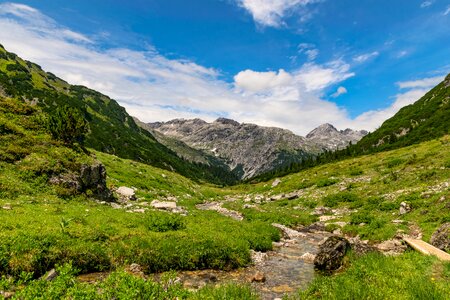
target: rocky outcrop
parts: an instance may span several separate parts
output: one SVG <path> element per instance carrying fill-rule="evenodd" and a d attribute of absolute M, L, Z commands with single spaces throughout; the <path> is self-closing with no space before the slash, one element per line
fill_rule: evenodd
<path fill-rule="evenodd" d="M 148 123 L 140 126 L 152 132 L 156 132 L 180 141 L 193 148 L 215 157 L 223 162 L 236 174 L 243 179 L 247 179 L 269 171 L 280 168 L 294 162 L 299 162 L 306 157 L 316 154 L 324 150 L 334 150 L 344 148 L 351 142 L 355 142 L 364 136 L 366 132 L 347 129 L 343 131 L 337 131 L 334 127 L 322 126 L 312 131 L 306 138 L 295 134 L 288 130 L 272 127 L 264 127 L 253 124 L 240 123 L 226 118 L 220 118 L 211 123 L 198 119 L 187 120 L 183 119 L 177 119 L 166 122 Z M 164 143 L 163 138 L 159 141 Z"/>
<path fill-rule="evenodd" d="M 85 193 L 89 191 L 92 196 L 98 199 L 106 201 L 113 201 L 114 199 L 111 191 L 106 187 L 106 168 L 100 163 L 96 163 L 92 165 L 83 164 L 80 169 L 79 173 L 69 172 L 57 175 L 50 178 L 49 183 L 51 184 L 58 185 L 72 193 Z"/>
<path fill-rule="evenodd" d="M 450 252 L 450 223 L 445 223 L 438 229 L 434 232 L 431 238 L 430 243 L 437 248 L 444 251 Z"/>
<path fill-rule="evenodd" d="M 319 253 L 315 256 L 314 262 L 315 268 L 321 271 L 333 271 L 338 269 L 342 266 L 343 260 L 347 252 L 350 248 L 350 243 L 344 238 L 336 236 L 330 236 L 324 243 L 320 245 L 319 249 Z"/>

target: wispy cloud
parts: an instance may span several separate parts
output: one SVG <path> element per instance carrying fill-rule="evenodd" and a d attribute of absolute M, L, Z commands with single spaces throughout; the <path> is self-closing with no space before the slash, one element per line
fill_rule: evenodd
<path fill-rule="evenodd" d="M 298 45 L 298 53 L 303 54 L 305 54 L 308 60 L 311 61 L 315 60 L 319 54 L 319 51 L 314 44 L 306 43 L 302 43 Z"/>
<path fill-rule="evenodd" d="M 367 61 L 372 58 L 376 57 L 380 54 L 379 53 L 378 51 L 374 51 L 374 52 L 362 54 L 354 57 L 353 60 L 358 63 L 362 63 Z"/>
<path fill-rule="evenodd" d="M 443 14 L 445 16 L 450 14 L 450 6 L 449 4 Z"/>
<path fill-rule="evenodd" d="M 422 2 L 420 6 L 421 8 L 425 8 L 428 7 L 432 5 L 434 1 L 429 0 L 427 1 Z"/>
<path fill-rule="evenodd" d="M 241 7 L 245 9 L 251 14 L 253 18 L 256 23 L 263 26 L 274 27 L 280 27 L 285 24 L 283 20 L 285 16 L 290 14 L 294 12 L 295 10 L 308 5 L 314 3 L 321 1 L 322 0 L 235 0 L 237 4 Z M 311 17 L 310 12 L 303 12 L 301 18 L 304 22 Z"/>
<path fill-rule="evenodd" d="M 434 77 L 429 77 L 411 81 L 397 82 L 397 86 L 398 85 L 400 89 L 421 88 L 430 88 L 435 86 L 443 80 L 445 78 L 442 76 L 436 76 Z"/>

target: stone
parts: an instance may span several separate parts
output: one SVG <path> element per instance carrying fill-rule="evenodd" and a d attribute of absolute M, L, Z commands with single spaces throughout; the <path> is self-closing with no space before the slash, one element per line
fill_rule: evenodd
<path fill-rule="evenodd" d="M 285 196 L 284 194 L 277 194 L 279 195 L 274 195 L 270 197 L 270 200 L 273 201 L 278 201 L 286 197 Z"/>
<path fill-rule="evenodd" d="M 151 206 L 154 208 L 164 210 L 170 210 L 178 208 L 176 202 L 163 201 L 155 200 L 151 202 Z"/>
<path fill-rule="evenodd" d="M 135 191 L 131 188 L 123 186 L 121 186 L 115 191 L 121 201 L 125 202 L 128 201 L 136 200 Z"/>
<path fill-rule="evenodd" d="M 266 281 L 266 278 L 264 273 L 259 271 L 256 272 L 256 273 L 251 276 L 251 278 L 250 282 L 257 282 L 261 283 Z"/>
<path fill-rule="evenodd" d="M 444 251 L 450 252 L 450 222 L 446 223 L 445 223 L 433 233 L 431 239 L 430 238 L 430 243 L 437 248 Z"/>
<path fill-rule="evenodd" d="M 319 251 L 314 260 L 315 268 L 321 271 L 333 271 L 338 269 L 342 266 L 343 260 L 347 252 L 350 248 L 350 244 L 349 241 L 342 237 L 334 236 L 330 236 L 324 243 L 319 246 Z"/>
<path fill-rule="evenodd" d="M 12 210 L 11 204 L 10 203 L 6 203 L 2 208 L 2 209 L 7 210 Z"/>
<path fill-rule="evenodd" d="M 305 253 L 299 257 L 306 262 L 311 263 L 313 263 L 315 259 L 316 255 L 312 254 L 308 252 Z"/>
<path fill-rule="evenodd" d="M 293 200 L 298 198 L 299 197 L 297 192 L 294 192 L 290 193 L 285 195 L 285 196 L 287 200 Z"/>
<path fill-rule="evenodd" d="M 320 222 L 325 222 L 339 218 L 337 216 L 333 216 L 323 215 L 324 216 L 320 216 L 319 219 Z"/>
<path fill-rule="evenodd" d="M 410 205 L 405 202 L 401 202 L 400 204 L 399 213 L 401 215 L 403 215 L 410 212 L 411 210 L 411 209 Z"/>
<path fill-rule="evenodd" d="M 272 183 L 272 188 L 273 188 L 277 186 L 281 183 L 281 180 L 279 179 L 275 179 Z"/>
<path fill-rule="evenodd" d="M 376 248 L 370 245 L 369 245 L 367 240 L 361 241 L 358 235 L 357 237 L 349 239 L 350 244 L 353 251 L 355 253 L 358 255 L 364 255 L 370 252 L 376 252 L 377 250 Z"/>
<path fill-rule="evenodd" d="M 45 275 L 44 280 L 47 281 L 51 281 L 55 279 L 59 274 L 58 273 L 55 269 L 52 269 Z"/>
<path fill-rule="evenodd" d="M 392 239 L 383 242 L 377 245 L 376 244 L 376 249 L 385 255 L 389 256 L 393 256 L 402 254 L 407 248 L 407 246 L 403 244 L 401 240 L 399 239 Z"/>
<path fill-rule="evenodd" d="M 0 296 L 4 299 L 11 299 L 15 294 L 14 292 L 2 291 L 0 291 Z"/>
<path fill-rule="evenodd" d="M 281 285 L 273 287 L 271 290 L 276 293 L 290 293 L 294 291 L 294 288 L 293 288 L 286 284 L 282 285 Z"/>
<path fill-rule="evenodd" d="M 325 207 L 316 207 L 312 213 L 310 214 L 315 215 L 320 215 L 318 216 L 322 215 L 329 214 L 333 211 L 329 208 Z"/>
<path fill-rule="evenodd" d="M 54 176 L 49 179 L 49 184 L 58 185 L 68 190 L 74 194 L 84 193 L 88 191 L 92 192 L 92 196 L 100 200 L 110 201 L 114 201 L 112 193 L 107 187 L 106 182 L 106 168 L 100 163 L 96 163 L 92 165 L 83 164 L 80 169 L 79 174 L 72 172 L 65 173 Z"/>
<path fill-rule="evenodd" d="M 144 271 L 143 273 L 143 269 L 139 264 L 133 263 L 124 269 L 128 273 L 137 277 L 144 278 L 145 276 Z"/>
<path fill-rule="evenodd" d="M 250 251 L 252 263 L 256 265 L 260 265 L 268 258 L 268 254 L 267 253 L 251 250 Z"/>
<path fill-rule="evenodd" d="M 116 203 L 112 202 L 110 204 L 112 208 L 117 209 L 121 209 L 122 207 L 122 206 Z"/>

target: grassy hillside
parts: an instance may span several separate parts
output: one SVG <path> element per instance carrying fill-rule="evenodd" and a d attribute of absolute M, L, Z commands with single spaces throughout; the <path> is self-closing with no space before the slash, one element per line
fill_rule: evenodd
<path fill-rule="evenodd" d="M 86 140 L 86 145 L 99 151 L 117 155 L 121 157 L 131 159 L 169 170 L 173 170 L 190 178 L 204 180 L 221 184 L 233 183 L 237 178 L 220 165 L 193 164 L 179 157 L 175 153 L 158 142 L 148 131 L 141 129 L 117 102 L 100 93 L 82 86 L 71 85 L 52 74 L 44 72 L 38 65 L 23 60 L 14 54 L 7 52 L 0 44 L 0 95 L 23 99 L 29 103 L 39 106 L 45 111 L 50 113 L 60 106 L 67 105 L 78 109 L 89 123 L 90 130 Z"/>
<path fill-rule="evenodd" d="M 415 103 L 402 108 L 395 116 L 384 122 L 380 128 L 365 137 L 355 145 L 354 150 L 357 152 L 370 152 L 374 150 L 378 151 L 382 150 L 399 148 L 404 146 L 418 143 L 439 137 L 450 133 L 450 73 L 444 80 Z"/>

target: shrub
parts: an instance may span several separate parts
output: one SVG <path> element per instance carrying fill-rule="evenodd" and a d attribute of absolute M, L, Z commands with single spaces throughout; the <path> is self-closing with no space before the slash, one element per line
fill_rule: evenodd
<path fill-rule="evenodd" d="M 67 144 L 72 144 L 75 142 L 82 143 L 85 135 L 88 130 L 88 126 L 86 121 L 79 112 L 75 109 L 67 106 L 60 107 L 62 108 L 57 108 L 54 113 L 50 115 L 47 121 L 47 128 L 51 134 L 54 139 L 62 141 Z"/>
<path fill-rule="evenodd" d="M 316 182 L 317 187 L 325 187 L 330 186 L 335 184 L 340 181 L 339 180 L 335 178 L 324 178 L 326 179 L 321 179 Z"/>
<path fill-rule="evenodd" d="M 325 206 L 331 207 L 335 207 L 340 203 L 355 202 L 359 199 L 357 195 L 353 193 L 347 192 L 340 192 L 340 193 L 329 195 L 323 198 L 322 201 L 323 201 Z"/>
<path fill-rule="evenodd" d="M 186 226 L 182 216 L 178 215 L 161 212 L 156 212 L 158 213 L 153 213 L 147 218 L 146 223 L 147 228 L 151 231 L 158 232 L 163 232 L 180 230 L 185 228 Z"/>

